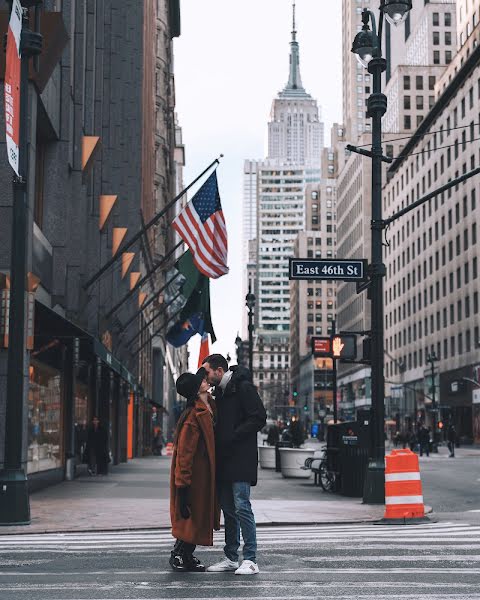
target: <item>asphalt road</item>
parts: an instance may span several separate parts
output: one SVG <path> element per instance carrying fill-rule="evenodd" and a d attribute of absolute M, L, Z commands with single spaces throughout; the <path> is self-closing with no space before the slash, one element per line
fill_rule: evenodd
<path fill-rule="evenodd" d="M 78 600 L 225 599 L 260 598 L 264 600 L 365 599 L 471 600 L 480 599 L 478 583 L 480 579 L 480 527 L 457 523 L 442 522 L 417 526 L 342 525 L 309 527 L 264 527 L 259 532 L 259 561 L 261 573 L 255 576 L 242 577 L 231 574 L 176 574 L 169 570 L 167 562 L 172 541 L 168 532 L 150 531 L 103 533 L 24 535 L 0 539 L 0 598 L 8 600 Z M 221 556 L 222 536 L 217 536 L 214 550 L 199 549 L 198 556 L 209 564 Z"/>
<path fill-rule="evenodd" d="M 460 449 L 456 458 L 450 459 L 445 449 L 441 447 L 440 454 L 432 454 L 429 458 L 425 457 L 420 458 L 420 467 L 425 503 L 433 508 L 435 515 L 443 519 L 455 520 L 480 523 L 480 453 L 471 452 L 467 455 L 462 457 L 461 452 L 468 453 L 468 450 Z"/>

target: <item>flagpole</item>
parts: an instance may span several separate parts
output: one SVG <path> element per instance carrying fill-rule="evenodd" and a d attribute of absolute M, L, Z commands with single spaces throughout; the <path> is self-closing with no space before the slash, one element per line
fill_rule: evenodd
<path fill-rule="evenodd" d="M 86 290 L 98 280 L 118 259 L 125 252 L 132 247 L 135 242 L 142 237 L 147 230 L 158 222 L 173 205 L 202 177 L 215 165 L 219 164 L 224 155 L 220 154 L 219 158 L 215 159 L 211 164 L 172 200 L 136 234 L 134 235 L 132 239 L 122 245 L 114 256 L 104 265 L 83 285 L 83 289 Z"/>
<path fill-rule="evenodd" d="M 151 298 L 142 305 L 128 321 L 122 325 L 123 332 L 119 335 L 123 336 L 129 326 L 138 316 L 141 312 L 147 308 L 150 304 L 154 302 L 163 291 L 182 274 L 178 271 L 176 275 L 175 275 L 167 282 L 156 292 L 154 292 Z"/>
<path fill-rule="evenodd" d="M 178 314 L 180 314 L 184 307 L 182 307 L 167 320 L 150 336 L 148 338 L 132 355 L 133 358 L 137 356 L 142 349 L 148 344 L 150 340 L 161 332 Z"/>
<path fill-rule="evenodd" d="M 164 306 L 162 306 L 162 309 L 153 316 L 148 322 L 143 325 L 136 334 L 125 343 L 127 347 L 131 345 L 158 317 L 162 315 L 171 304 L 181 296 L 181 292 L 178 292 L 170 302 Z"/>
<path fill-rule="evenodd" d="M 149 270 L 143 278 L 139 280 L 135 286 L 112 308 L 107 312 L 104 318 L 107 319 L 118 310 L 122 304 L 124 304 L 128 299 L 132 297 L 137 290 L 174 254 L 179 247 L 183 244 L 183 239 L 158 263 L 153 268 Z"/>

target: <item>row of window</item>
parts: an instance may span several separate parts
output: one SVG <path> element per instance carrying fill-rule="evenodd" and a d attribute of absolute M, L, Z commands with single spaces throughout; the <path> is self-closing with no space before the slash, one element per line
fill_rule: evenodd
<path fill-rule="evenodd" d="M 455 273 L 451 272 L 448 277 L 448 293 L 453 293 L 455 290 L 455 278 L 456 280 L 456 289 L 460 289 L 463 285 L 467 285 L 470 281 L 470 269 L 471 271 L 472 280 L 478 279 L 478 261 L 477 257 L 473 257 L 471 265 L 471 270 L 469 262 L 464 263 L 462 284 L 462 268 L 458 267 Z M 415 269 L 400 280 L 388 289 L 388 298 L 390 302 L 394 301 L 402 295 L 411 290 L 410 286 L 415 287 L 417 280 L 416 273 L 418 277 L 418 283 L 421 283 L 421 266 L 419 265 L 416 272 Z M 429 286 L 430 294 L 430 305 L 434 300 L 438 301 L 447 295 L 447 276 L 442 276 L 442 290 L 440 294 L 440 281 L 435 281 L 435 288 L 433 284 Z M 423 304 L 424 308 L 428 308 L 428 301 L 427 288 L 423 290 L 424 300 Z M 421 296 L 421 292 L 418 295 L 418 310 L 422 309 Z M 426 280 L 426 261 L 424 261 L 423 268 L 424 275 L 422 279 Z M 415 313 L 417 309 L 413 300 L 412 312 Z M 429 261 L 431 267 L 432 261 Z"/>
<path fill-rule="evenodd" d="M 439 310 L 424 319 L 412 324 L 390 337 L 390 348 L 395 349 L 422 338 L 440 331 L 445 328 L 456 323 L 461 323 L 464 319 L 468 319 L 472 314 L 477 315 L 479 312 L 479 301 L 478 292 L 474 292 L 472 302 L 469 294 L 455 303 L 451 303 L 448 308 L 444 307 L 441 311 Z M 392 313 L 390 312 L 386 319 L 387 327 L 388 332 L 388 323 L 392 324 Z M 408 308 L 405 312 L 405 305 L 403 305 L 403 315 L 408 314 Z M 394 318 L 398 310 L 394 310 Z M 400 307 L 398 307 L 399 318 L 400 316 Z"/>
<path fill-rule="evenodd" d="M 413 368 L 428 366 L 427 356 L 434 351 L 436 355 L 440 360 L 444 360 L 457 357 L 462 354 L 470 352 L 478 347 L 480 336 L 480 331 L 477 325 L 473 331 L 469 330 L 463 331 L 454 336 L 447 337 L 441 342 L 437 342 L 436 348 L 432 345 L 430 348 L 426 347 L 417 351 L 410 352 L 396 361 L 392 361 L 386 364 L 386 376 L 399 375 L 399 364 L 403 362 L 409 370 Z"/>

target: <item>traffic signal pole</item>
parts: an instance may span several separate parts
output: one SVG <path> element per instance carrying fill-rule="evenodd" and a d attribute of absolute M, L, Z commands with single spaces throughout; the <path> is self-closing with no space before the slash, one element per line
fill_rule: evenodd
<path fill-rule="evenodd" d="M 332 359 L 332 380 L 333 402 L 333 416 L 334 424 L 337 424 L 338 420 L 337 392 L 337 360 L 334 356 Z M 332 323 L 332 329 L 331 334 L 333 339 L 336 333 L 336 324 L 335 319 Z"/>

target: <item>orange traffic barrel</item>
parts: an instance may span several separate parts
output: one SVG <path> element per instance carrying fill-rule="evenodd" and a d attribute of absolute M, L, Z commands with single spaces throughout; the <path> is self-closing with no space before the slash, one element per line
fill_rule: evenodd
<path fill-rule="evenodd" d="M 174 447 L 173 443 L 169 442 L 166 446 L 166 455 L 168 456 L 172 456 L 173 454 L 173 447 Z"/>
<path fill-rule="evenodd" d="M 423 498 L 418 456 L 413 452 L 408 449 L 394 450 L 385 457 L 386 461 L 385 478 L 385 519 L 400 519 L 404 520 L 415 519 L 420 519 L 425 517 L 425 510 Z"/>

